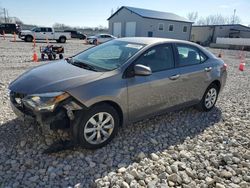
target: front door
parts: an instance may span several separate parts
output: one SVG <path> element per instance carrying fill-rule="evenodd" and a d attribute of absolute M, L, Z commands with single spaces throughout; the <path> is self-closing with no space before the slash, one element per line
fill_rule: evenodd
<path fill-rule="evenodd" d="M 42 39 L 44 39 L 44 35 L 42 29 L 43 28 L 36 28 L 35 31 L 35 37 L 34 35 L 35 39 L 41 40 Z"/>
<path fill-rule="evenodd" d="M 147 115 L 152 114 L 159 111 L 169 107 L 174 106 L 178 102 L 178 98 L 176 98 L 176 86 L 175 88 L 176 76 L 175 63 L 173 53 L 173 49 L 171 44 L 162 44 L 164 45 L 159 45 L 148 50 L 136 60 L 134 64 L 142 64 L 150 67 L 152 71 L 152 75 L 148 76 L 136 76 L 127 79 L 128 95 L 128 104 L 129 116 L 130 120 L 135 120 Z"/>

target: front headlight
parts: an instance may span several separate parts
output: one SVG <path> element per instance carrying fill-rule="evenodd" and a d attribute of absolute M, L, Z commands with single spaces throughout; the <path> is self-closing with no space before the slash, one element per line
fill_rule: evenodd
<path fill-rule="evenodd" d="M 55 92 L 51 93 L 35 94 L 34 94 L 26 96 L 23 100 L 24 105 L 30 107 L 36 111 L 41 111 L 43 110 L 52 112 L 54 110 L 58 103 L 66 99 L 70 96 L 68 93 L 62 92 Z"/>

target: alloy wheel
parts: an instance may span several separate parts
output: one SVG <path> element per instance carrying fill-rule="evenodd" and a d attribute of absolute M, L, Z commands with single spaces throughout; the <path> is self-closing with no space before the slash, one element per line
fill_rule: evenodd
<path fill-rule="evenodd" d="M 113 131 L 114 127 L 114 119 L 111 114 L 110 114 L 106 112 L 99 112 L 91 117 L 87 122 L 84 127 L 84 137 L 87 142 L 91 144 L 100 144 L 106 141 L 111 135 Z"/>
<path fill-rule="evenodd" d="M 209 89 L 206 95 L 205 100 L 205 107 L 208 109 L 212 108 L 216 101 L 217 97 L 217 90 L 214 88 L 210 88 L 212 89 Z"/>

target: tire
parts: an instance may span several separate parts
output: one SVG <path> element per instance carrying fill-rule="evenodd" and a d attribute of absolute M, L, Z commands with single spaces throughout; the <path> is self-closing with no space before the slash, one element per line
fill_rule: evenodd
<path fill-rule="evenodd" d="M 56 57 L 56 54 L 53 54 L 53 58 L 55 61 Z"/>
<path fill-rule="evenodd" d="M 97 45 L 97 40 L 94 40 L 93 43 L 95 45 Z"/>
<path fill-rule="evenodd" d="M 45 54 L 41 54 L 41 59 L 44 60 L 45 58 Z"/>
<path fill-rule="evenodd" d="M 104 146 L 107 144 L 114 138 L 118 131 L 119 123 L 119 116 L 116 110 L 111 106 L 107 104 L 100 104 L 102 105 L 97 105 L 86 111 L 78 113 L 75 122 L 73 122 L 72 128 L 72 132 L 73 138 L 76 144 L 78 144 L 83 147 L 89 149 L 96 149 Z M 98 118 L 101 118 L 99 114 L 102 114 L 102 121 Z M 97 121 L 102 122 L 105 124 L 101 125 L 103 124 L 97 122 Z M 106 133 L 107 137 L 105 138 L 104 134 L 105 135 Z M 98 136 L 101 140 L 98 141 Z M 107 122 L 105 123 L 105 119 Z M 93 137 L 93 139 L 90 138 Z M 98 124 L 93 124 L 96 123 Z"/>
<path fill-rule="evenodd" d="M 201 101 L 200 102 L 197 106 L 197 109 L 201 111 L 210 111 L 215 105 L 217 101 L 219 92 L 219 87 L 215 84 L 212 83 L 206 90 Z M 211 97 L 208 96 L 210 95 Z M 209 103 L 210 100 L 210 105 Z"/>
<path fill-rule="evenodd" d="M 33 37 L 29 35 L 28 34 L 25 38 L 25 41 L 28 42 L 32 42 L 33 41 Z"/>
<path fill-rule="evenodd" d="M 61 54 L 59 54 L 59 59 L 63 59 L 63 55 Z"/>
<path fill-rule="evenodd" d="M 65 43 L 66 41 L 66 37 L 60 37 L 59 39 L 59 43 Z"/>
<path fill-rule="evenodd" d="M 48 59 L 51 60 L 52 60 L 53 56 L 52 58 L 52 54 L 48 54 Z"/>

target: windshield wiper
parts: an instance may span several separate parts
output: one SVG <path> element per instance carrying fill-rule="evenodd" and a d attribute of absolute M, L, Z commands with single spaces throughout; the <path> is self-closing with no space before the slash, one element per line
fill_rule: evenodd
<path fill-rule="evenodd" d="M 89 70 L 95 71 L 98 72 L 98 70 L 96 69 L 97 68 L 91 65 L 78 60 L 71 58 L 67 58 L 69 59 L 66 59 L 68 63 L 70 63 L 71 64 L 79 67 L 82 68 Z"/>

